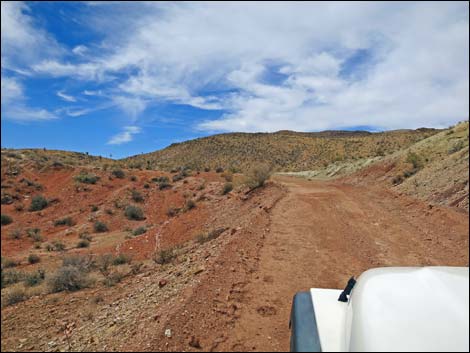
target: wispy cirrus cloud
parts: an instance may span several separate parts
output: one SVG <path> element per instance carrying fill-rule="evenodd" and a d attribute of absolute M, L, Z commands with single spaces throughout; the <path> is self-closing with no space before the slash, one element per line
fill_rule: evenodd
<path fill-rule="evenodd" d="M 76 102 L 77 100 L 76 98 L 70 95 L 63 93 L 63 91 L 59 91 L 55 93 L 57 94 L 56 95 L 64 100 L 68 102 Z"/>
<path fill-rule="evenodd" d="M 141 128 L 136 126 L 125 126 L 122 132 L 119 133 L 111 137 L 107 143 L 107 144 L 114 145 L 118 145 L 122 144 L 127 143 L 133 140 L 134 135 L 139 133 L 141 132 Z"/>

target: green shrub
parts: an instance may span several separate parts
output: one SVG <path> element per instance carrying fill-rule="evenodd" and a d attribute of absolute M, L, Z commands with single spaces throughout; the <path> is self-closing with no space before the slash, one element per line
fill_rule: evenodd
<path fill-rule="evenodd" d="M 65 249 L 65 244 L 58 240 L 55 240 L 53 243 L 53 249 L 56 251 L 64 251 Z"/>
<path fill-rule="evenodd" d="M 21 232 L 20 230 L 16 229 L 17 230 L 12 230 L 9 234 L 9 238 L 11 239 L 15 239 L 17 240 L 21 238 L 22 237 Z"/>
<path fill-rule="evenodd" d="M 13 222 L 13 219 L 9 216 L 5 214 L 1 214 L 1 225 L 4 226 L 2 225 L 7 225 Z"/>
<path fill-rule="evenodd" d="M 217 172 L 215 173 L 223 173 L 224 171 L 225 170 L 221 167 L 217 167 L 215 171 Z"/>
<path fill-rule="evenodd" d="M 75 176 L 74 179 L 76 181 L 81 183 L 90 184 L 96 184 L 96 182 L 100 179 L 99 176 L 98 176 L 94 174 L 81 173 L 81 174 Z"/>
<path fill-rule="evenodd" d="M 112 287 L 116 285 L 118 283 L 120 283 L 125 276 L 119 272 L 115 271 L 106 275 L 102 283 L 108 287 Z"/>
<path fill-rule="evenodd" d="M 116 169 L 112 171 L 112 175 L 117 178 L 121 179 L 125 178 L 125 174 L 123 170 L 121 169 Z"/>
<path fill-rule="evenodd" d="M 41 195 L 37 195 L 32 198 L 31 204 L 29 208 L 29 211 L 38 211 L 43 209 L 47 207 L 49 203 L 48 202 L 46 198 L 45 198 Z"/>
<path fill-rule="evenodd" d="M 124 213 L 126 217 L 130 220 L 141 220 L 145 219 L 142 209 L 136 206 L 130 205 L 125 208 L 125 212 Z"/>
<path fill-rule="evenodd" d="M 98 211 L 99 207 L 98 209 L 98 206 L 94 205 L 91 206 L 91 211 L 94 212 Z"/>
<path fill-rule="evenodd" d="M 90 286 L 91 282 L 89 278 L 88 273 L 81 268 L 76 266 L 70 265 L 60 267 L 49 279 L 48 282 L 51 292 L 55 293 L 65 291 L 77 291 Z"/>
<path fill-rule="evenodd" d="M 150 187 L 151 186 L 147 183 L 146 183 L 142 186 L 146 189 L 149 189 Z"/>
<path fill-rule="evenodd" d="M 143 202 L 144 200 L 144 199 L 141 193 L 136 190 L 132 190 L 131 193 L 131 197 L 134 202 Z"/>
<path fill-rule="evenodd" d="M 30 228 L 26 230 L 26 232 L 27 236 L 33 239 L 34 241 L 39 242 L 43 241 L 43 239 L 40 233 L 42 231 L 38 228 Z"/>
<path fill-rule="evenodd" d="M 54 251 L 54 246 L 52 244 L 48 243 L 44 245 L 46 246 L 45 247 L 46 251 L 50 251 L 48 252 Z"/>
<path fill-rule="evenodd" d="M 161 182 L 158 184 L 159 190 L 163 190 L 167 188 L 170 188 L 171 186 L 172 185 L 168 182 Z"/>
<path fill-rule="evenodd" d="M 412 152 L 408 152 L 406 159 L 406 162 L 412 164 L 413 168 L 414 169 L 418 170 L 422 168 L 422 161 L 420 157 L 416 153 Z"/>
<path fill-rule="evenodd" d="M 188 211 L 196 207 L 196 204 L 194 200 L 190 199 L 186 201 L 185 206 L 185 210 Z"/>
<path fill-rule="evenodd" d="M 88 248 L 90 246 L 90 242 L 89 241 L 85 239 L 81 239 L 77 244 L 77 248 Z"/>
<path fill-rule="evenodd" d="M 34 254 L 30 254 L 28 257 L 28 263 L 33 264 L 35 264 L 40 262 L 40 257 L 38 255 Z"/>
<path fill-rule="evenodd" d="M 94 224 L 94 231 L 98 233 L 105 232 L 109 231 L 107 226 L 104 222 L 98 221 L 97 220 Z"/>
<path fill-rule="evenodd" d="M 59 219 L 54 222 L 54 226 L 63 226 L 61 225 L 73 226 L 75 224 L 72 218 L 70 217 L 64 217 L 66 218 Z"/>
<path fill-rule="evenodd" d="M 113 260 L 113 265 L 115 265 L 115 266 L 124 264 L 129 263 L 131 262 L 131 258 L 128 256 L 124 254 L 118 254 Z"/>
<path fill-rule="evenodd" d="M 19 265 L 19 262 L 11 259 L 2 259 L 2 268 L 10 268 L 15 267 Z"/>
<path fill-rule="evenodd" d="M 79 238 L 84 240 L 88 240 L 86 241 L 90 242 L 92 241 L 92 236 L 87 232 L 83 232 L 79 234 Z"/>
<path fill-rule="evenodd" d="M 26 286 L 31 287 L 38 285 L 44 281 L 45 277 L 45 271 L 41 269 L 39 269 L 39 270 L 33 273 L 26 274 L 24 280 Z"/>
<path fill-rule="evenodd" d="M 210 172 L 210 168 L 209 167 L 205 167 L 204 170 L 206 172 Z"/>
<path fill-rule="evenodd" d="M 15 270 L 2 270 L 2 288 L 6 287 L 6 286 L 20 282 L 24 280 L 25 276 L 23 272 Z"/>
<path fill-rule="evenodd" d="M 130 177 L 130 181 L 134 181 L 133 182 L 137 181 L 137 177 L 133 175 L 133 176 Z"/>
<path fill-rule="evenodd" d="M 161 176 L 159 177 L 155 177 L 151 179 L 153 182 L 160 183 L 167 183 L 169 182 L 169 178 L 166 176 Z"/>
<path fill-rule="evenodd" d="M 154 259 L 155 262 L 160 265 L 167 264 L 173 261 L 174 258 L 176 258 L 176 253 L 175 255 L 174 249 L 170 248 L 171 249 L 167 249 L 159 251 Z"/>
<path fill-rule="evenodd" d="M 233 184 L 229 182 L 228 182 L 226 183 L 225 183 L 223 187 L 222 194 L 225 195 L 231 191 L 233 190 Z"/>
<path fill-rule="evenodd" d="M 7 306 L 16 304 L 23 301 L 27 299 L 26 293 L 24 289 L 20 287 L 16 288 L 15 288 L 8 292 L 6 296 L 5 297 L 5 305 Z"/>
<path fill-rule="evenodd" d="M 269 178 L 272 172 L 270 166 L 266 164 L 259 164 L 250 169 L 247 174 L 247 179 L 246 183 L 249 187 L 253 189 L 253 188 L 262 187 L 264 184 Z"/>
<path fill-rule="evenodd" d="M 142 226 L 137 228 L 133 231 L 133 235 L 136 236 L 143 234 L 147 232 L 147 229 L 144 227 Z"/>

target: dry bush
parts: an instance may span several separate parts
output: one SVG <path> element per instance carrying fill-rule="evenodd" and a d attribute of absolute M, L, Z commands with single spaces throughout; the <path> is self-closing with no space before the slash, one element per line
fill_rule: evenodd
<path fill-rule="evenodd" d="M 272 168 L 267 164 L 261 163 L 250 169 L 246 175 L 246 185 L 252 189 L 264 186 L 264 184 L 270 177 L 272 173 Z"/>

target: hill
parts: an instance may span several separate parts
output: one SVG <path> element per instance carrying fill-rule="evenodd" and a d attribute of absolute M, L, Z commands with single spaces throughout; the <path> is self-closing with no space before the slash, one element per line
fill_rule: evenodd
<path fill-rule="evenodd" d="M 163 150 L 131 157 L 120 160 L 130 168 L 147 168 L 161 170 L 170 170 L 185 166 L 201 170 L 205 168 L 214 169 L 220 167 L 244 172 L 259 163 L 269 163 L 276 171 L 294 171 L 307 170 L 325 166 L 335 161 L 354 160 L 390 154 L 439 132 L 434 129 L 419 129 L 417 130 L 400 130 L 377 133 L 372 133 L 364 131 L 329 131 L 314 133 L 307 133 L 288 131 L 281 131 L 274 133 L 232 133 L 215 135 L 179 143 L 173 144 Z"/>

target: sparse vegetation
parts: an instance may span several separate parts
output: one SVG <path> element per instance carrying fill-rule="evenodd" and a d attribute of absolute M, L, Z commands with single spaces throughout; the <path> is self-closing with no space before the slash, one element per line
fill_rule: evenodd
<path fill-rule="evenodd" d="M 144 199 L 141 193 L 134 189 L 131 192 L 131 197 L 134 202 L 143 202 L 144 200 Z"/>
<path fill-rule="evenodd" d="M 96 184 L 96 182 L 100 179 L 99 176 L 98 176 L 94 174 L 81 173 L 81 174 L 75 176 L 74 179 L 78 182 L 88 184 Z"/>
<path fill-rule="evenodd" d="M 233 190 L 233 184 L 230 182 L 226 182 L 228 183 L 225 183 L 223 187 L 222 194 L 225 195 L 231 191 Z"/>
<path fill-rule="evenodd" d="M 112 262 L 115 266 L 126 264 L 131 262 L 131 258 L 130 257 L 126 255 L 121 253 L 114 258 Z"/>
<path fill-rule="evenodd" d="M 31 204 L 29 208 L 29 211 L 39 211 L 47 207 L 49 203 L 47 199 L 41 195 L 37 195 L 32 198 Z"/>
<path fill-rule="evenodd" d="M 56 251 L 64 251 L 65 249 L 65 244 L 59 240 L 54 240 L 52 246 L 53 244 L 53 250 Z"/>
<path fill-rule="evenodd" d="M 77 291 L 88 287 L 91 285 L 91 281 L 88 275 L 88 273 L 83 267 L 71 265 L 63 265 L 49 278 L 48 282 L 51 292 L 55 293 L 65 291 Z"/>
<path fill-rule="evenodd" d="M 34 254 L 30 254 L 28 257 L 28 263 L 31 264 L 35 264 L 40 262 L 40 257 L 38 255 Z"/>
<path fill-rule="evenodd" d="M 6 296 L 5 297 L 5 305 L 7 306 L 16 304 L 23 301 L 27 299 L 26 293 L 24 289 L 25 288 L 17 287 L 19 288 L 15 288 L 8 292 Z"/>
<path fill-rule="evenodd" d="M 141 220 L 145 219 L 144 214 L 141 208 L 140 208 L 136 206 L 130 205 L 125 208 L 125 216 L 130 220 Z"/>
<path fill-rule="evenodd" d="M 169 248 L 171 249 L 167 249 L 161 250 L 158 252 L 157 253 L 154 259 L 154 260 L 156 263 L 161 265 L 170 263 L 171 262 L 177 257 L 173 248 Z"/>
<path fill-rule="evenodd" d="M 85 239 L 81 239 L 77 244 L 77 248 L 88 248 L 90 246 L 90 242 L 89 241 Z"/>
<path fill-rule="evenodd" d="M 9 217 L 11 216 L 5 214 L 1 214 L 1 224 L 2 226 L 5 225 L 11 224 L 13 221 L 12 217 Z"/>
<path fill-rule="evenodd" d="M 251 170 L 247 173 L 247 177 L 246 184 L 252 189 L 256 189 L 254 188 L 262 187 L 264 184 L 269 178 L 272 172 L 272 170 L 270 166 L 266 164 L 259 164 L 254 167 L 250 169 Z"/>
<path fill-rule="evenodd" d="M 104 222 L 100 221 L 96 221 L 94 224 L 94 231 L 98 233 L 106 232 L 108 231 L 108 227 L 107 226 Z"/>
<path fill-rule="evenodd" d="M 54 222 L 54 226 L 63 226 L 61 225 L 73 226 L 75 223 L 72 218 L 73 217 L 64 217 L 66 218 L 59 219 Z"/>
<path fill-rule="evenodd" d="M 185 211 L 188 211 L 196 207 L 196 202 L 194 200 L 190 199 L 188 199 L 185 204 L 185 208 L 184 206 Z"/>
<path fill-rule="evenodd" d="M 45 271 L 41 269 L 38 270 L 38 271 L 31 273 L 26 274 L 24 280 L 26 286 L 31 287 L 38 285 L 44 281 L 45 277 Z"/>
<path fill-rule="evenodd" d="M 98 209 L 98 206 L 94 205 L 91 206 L 91 211 L 94 212 L 98 211 L 99 207 Z"/>
<path fill-rule="evenodd" d="M 178 210 L 177 209 L 173 207 L 169 207 L 166 212 L 167 216 L 172 217 L 173 217 L 177 214 Z"/>
<path fill-rule="evenodd" d="M 144 227 L 142 226 L 137 228 L 132 232 L 134 236 L 137 236 L 143 234 L 147 232 L 147 229 Z"/>
<path fill-rule="evenodd" d="M 217 238 L 225 231 L 228 229 L 226 228 L 220 228 L 213 230 L 205 234 L 199 234 L 196 239 L 196 241 L 200 244 L 202 244 Z"/>
<path fill-rule="evenodd" d="M 125 174 L 123 170 L 121 169 L 116 169 L 112 171 L 112 175 L 117 178 L 121 179 L 125 178 Z"/>
<path fill-rule="evenodd" d="M 10 239 L 12 239 L 16 240 L 21 239 L 22 235 L 21 230 L 17 229 L 10 231 L 9 236 Z"/>
<path fill-rule="evenodd" d="M 16 261 L 11 259 L 3 259 L 2 257 L 2 268 L 10 268 L 15 267 L 19 265 L 19 262 Z"/>

